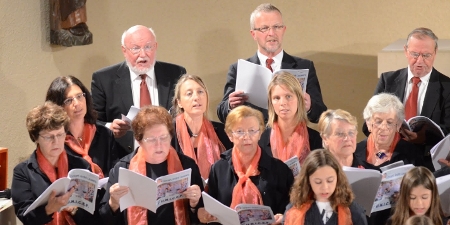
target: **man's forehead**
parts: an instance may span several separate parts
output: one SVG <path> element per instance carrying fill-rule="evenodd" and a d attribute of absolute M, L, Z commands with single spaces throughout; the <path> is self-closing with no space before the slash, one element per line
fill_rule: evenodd
<path fill-rule="evenodd" d="M 255 23 L 259 23 L 265 25 L 267 25 L 263 23 L 269 23 L 273 24 L 280 23 L 284 22 L 282 20 L 281 14 L 276 11 L 272 11 L 270 12 L 261 12 L 257 13 L 255 19 Z M 271 24 L 266 24 L 269 25 Z"/>

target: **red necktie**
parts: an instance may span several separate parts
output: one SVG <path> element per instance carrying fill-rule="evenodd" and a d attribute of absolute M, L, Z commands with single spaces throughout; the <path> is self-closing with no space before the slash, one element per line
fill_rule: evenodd
<path fill-rule="evenodd" d="M 140 90 L 140 108 L 145 107 L 143 106 L 151 105 L 151 100 L 150 95 L 146 81 L 147 74 L 141 74 L 140 77 L 141 77 Z"/>
<path fill-rule="evenodd" d="M 421 80 L 417 77 L 413 77 L 412 79 L 413 85 L 412 84 L 412 89 L 408 98 L 405 104 L 405 119 L 407 120 L 417 115 L 417 110 L 418 92 L 419 90 L 418 85 Z"/>
<path fill-rule="evenodd" d="M 271 64 L 275 61 L 273 59 L 269 58 L 266 60 L 266 66 L 269 70 L 270 69 L 271 72 L 273 72 L 273 70 L 271 66 Z"/>

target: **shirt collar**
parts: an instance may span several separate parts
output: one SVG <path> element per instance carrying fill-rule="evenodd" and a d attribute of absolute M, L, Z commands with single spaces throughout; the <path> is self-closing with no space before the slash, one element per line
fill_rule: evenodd
<path fill-rule="evenodd" d="M 425 75 L 421 77 L 420 76 L 421 83 L 428 83 L 429 80 L 432 72 L 433 70 L 433 68 L 430 72 Z M 411 80 L 414 76 L 411 71 L 410 68 L 409 64 L 408 67 L 408 72 L 407 83 L 413 82 Z"/>
<path fill-rule="evenodd" d="M 129 68 L 130 76 L 132 81 L 139 80 L 141 80 L 140 75 L 142 74 L 137 74 Z M 154 66 L 145 74 L 148 74 L 146 75 L 152 79 L 150 80 L 154 80 L 155 79 Z"/>
<path fill-rule="evenodd" d="M 275 61 L 271 64 L 275 66 L 272 67 L 275 67 L 277 65 L 281 65 L 281 64 L 283 57 L 284 50 L 281 50 L 280 53 L 279 53 L 272 58 Z M 264 65 L 265 67 L 265 63 L 268 58 L 267 56 L 263 54 L 258 50 L 257 53 L 257 55 L 261 63 L 261 65 Z M 281 69 L 281 66 L 280 67 Z"/>

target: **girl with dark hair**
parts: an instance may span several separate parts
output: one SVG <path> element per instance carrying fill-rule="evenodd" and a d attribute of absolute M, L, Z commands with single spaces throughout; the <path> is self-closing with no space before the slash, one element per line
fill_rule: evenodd
<path fill-rule="evenodd" d="M 288 209 L 285 215 L 285 225 L 300 224 L 324 224 L 329 225 L 333 224 L 340 225 L 367 225 L 366 217 L 362 208 L 353 202 L 354 197 L 350 186 L 340 164 L 332 154 L 327 150 L 322 149 L 313 151 L 307 156 L 302 166 L 300 173 L 296 178 L 290 193 L 290 200 L 292 207 Z"/>
<path fill-rule="evenodd" d="M 404 224 L 411 217 L 415 215 L 424 215 L 430 218 L 435 225 L 447 224 L 447 220 L 444 216 L 441 206 L 435 178 L 431 172 L 426 167 L 415 167 L 407 172 L 404 176 L 401 183 L 398 201 L 397 201 L 393 215 L 387 222 L 388 225 Z"/>

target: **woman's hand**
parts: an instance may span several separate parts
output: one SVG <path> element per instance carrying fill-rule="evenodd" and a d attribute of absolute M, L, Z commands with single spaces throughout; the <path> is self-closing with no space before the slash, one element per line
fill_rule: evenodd
<path fill-rule="evenodd" d="M 124 186 L 121 186 L 117 183 L 115 183 L 115 184 L 111 186 L 109 190 L 110 194 L 109 204 L 113 212 L 114 212 L 119 208 L 120 204 L 119 202 L 120 198 L 127 194 L 129 190 L 128 187 Z"/>
<path fill-rule="evenodd" d="M 188 187 L 186 191 L 182 193 L 184 197 L 188 198 L 189 199 L 189 203 L 191 208 L 195 208 L 197 205 L 201 196 L 201 190 L 199 186 L 197 185 L 193 185 L 189 187 Z"/>
<path fill-rule="evenodd" d="M 275 222 L 270 225 L 277 225 L 281 224 L 283 218 L 283 214 L 275 214 L 274 217 Z"/>
<path fill-rule="evenodd" d="M 202 207 L 203 208 L 199 208 L 197 214 L 198 218 L 201 223 L 207 223 L 215 221 L 217 221 L 217 218 L 211 215 Z"/>
<path fill-rule="evenodd" d="M 66 193 L 60 196 L 56 196 L 56 192 L 54 191 L 52 191 L 50 195 L 49 200 L 45 208 L 47 215 L 50 215 L 54 213 L 54 212 L 58 212 L 60 208 L 66 205 L 67 205 L 68 202 L 70 197 L 73 193 L 75 191 L 75 187 L 72 187 L 69 192 Z"/>

